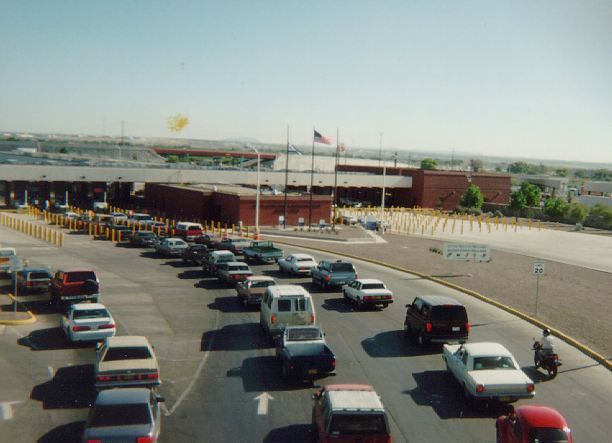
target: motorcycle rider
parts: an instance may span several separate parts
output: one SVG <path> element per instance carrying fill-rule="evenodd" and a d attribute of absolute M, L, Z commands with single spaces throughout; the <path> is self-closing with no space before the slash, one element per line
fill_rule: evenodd
<path fill-rule="evenodd" d="M 542 336 L 536 343 L 540 345 L 540 347 L 536 351 L 542 361 L 547 355 L 555 354 L 554 342 L 550 329 L 542 329 Z"/>

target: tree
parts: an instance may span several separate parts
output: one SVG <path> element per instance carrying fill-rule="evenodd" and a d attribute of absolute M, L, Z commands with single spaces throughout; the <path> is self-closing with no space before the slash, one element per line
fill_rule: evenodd
<path fill-rule="evenodd" d="M 568 169 L 566 168 L 558 168 L 554 170 L 554 175 L 560 177 L 566 177 L 568 174 Z"/>
<path fill-rule="evenodd" d="M 178 157 L 175 155 L 169 155 L 166 160 L 169 163 L 177 163 L 178 161 Z"/>
<path fill-rule="evenodd" d="M 591 177 L 593 180 L 600 181 L 612 181 L 612 172 L 608 170 L 604 169 L 600 169 L 595 171 L 594 171 Z"/>
<path fill-rule="evenodd" d="M 589 212 L 588 208 L 584 205 L 577 203 L 573 203 L 569 205 L 567 212 L 567 221 L 573 224 L 576 223 L 582 223 L 586 218 Z"/>
<path fill-rule="evenodd" d="M 66 147 L 62 147 L 59 151 L 59 153 L 64 154 L 68 154 L 69 152 L 67 148 Z"/>
<path fill-rule="evenodd" d="M 435 159 L 429 158 L 424 158 L 421 162 L 421 169 L 428 170 L 435 170 L 437 167 L 437 163 Z"/>
<path fill-rule="evenodd" d="M 568 210 L 568 204 L 564 199 L 560 198 L 550 198 L 545 202 L 543 210 L 544 214 L 548 216 L 551 220 L 560 220 L 564 218 Z"/>
<path fill-rule="evenodd" d="M 473 172 L 481 172 L 483 169 L 483 161 L 480 159 L 470 159 L 470 167 Z"/>
<path fill-rule="evenodd" d="M 522 210 L 527 206 L 527 202 L 524 193 L 520 192 L 520 189 L 511 193 L 509 207 L 516 212 L 520 212 Z"/>
<path fill-rule="evenodd" d="M 462 196 L 460 202 L 463 207 L 472 208 L 481 208 L 484 201 L 483 195 L 479 187 L 471 183 Z"/>
<path fill-rule="evenodd" d="M 509 173 L 520 174 L 527 174 L 529 170 L 529 164 L 525 162 L 519 161 L 520 162 L 515 162 L 509 165 L 507 169 Z"/>
<path fill-rule="evenodd" d="M 526 202 L 527 206 L 535 207 L 539 205 L 541 197 L 541 191 L 538 187 L 527 182 L 522 182 L 519 191 L 525 195 Z"/>

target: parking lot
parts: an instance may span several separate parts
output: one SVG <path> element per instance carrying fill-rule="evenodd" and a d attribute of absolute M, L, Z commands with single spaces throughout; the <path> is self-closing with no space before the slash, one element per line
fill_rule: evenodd
<path fill-rule="evenodd" d="M 0 228 L 2 244 L 17 248 L 19 254 L 50 269 L 75 267 L 95 269 L 101 282 L 101 300 L 116 318 L 118 335 L 145 335 L 154 346 L 161 368 L 161 392 L 166 399 L 160 441 L 310 441 L 311 396 L 320 384 L 344 382 L 368 383 L 374 385 L 389 412 L 394 441 L 449 441 L 482 442 L 495 440 L 494 417 L 506 410 L 500 406 L 465 408 L 460 389 L 446 371 L 437 346 L 423 352 L 405 340 L 402 329 L 405 307 L 417 294 L 430 293 L 451 295 L 466 305 L 472 325 L 471 341 L 496 341 L 511 349 L 526 373 L 537 383 L 537 403 L 556 407 L 569 419 L 576 441 L 606 441 L 612 390 L 609 372 L 564 343 L 557 344 L 565 364 L 556 380 L 546 381 L 534 371 L 530 340 L 540 332 L 533 326 L 470 297 L 416 277 L 362 262 L 354 262 L 361 277 L 380 277 L 395 294 L 395 303 L 383 311 L 358 311 L 344 304 L 340 292 L 324 292 L 312 286 L 309 279 L 280 276 L 275 265 L 253 265 L 254 274 L 271 274 L 278 282 L 302 284 L 314 295 L 318 319 L 337 358 L 337 375 L 309 384 L 283 383 L 272 347 L 260 331 L 258 311 L 244 309 L 237 300 L 235 290 L 204 276 L 198 266 L 185 266 L 180 259 L 159 258 L 149 250 L 118 247 L 109 242 L 91 240 L 88 236 L 71 236 L 61 249 L 4 228 Z M 0 326 L 0 399 L 2 403 L 2 441 L 78 441 L 89 408 L 96 395 L 93 385 L 93 345 L 69 345 L 58 330 L 59 316 L 42 297 L 26 296 L 21 298 L 39 319 L 34 325 Z M 268 403 L 265 413 L 257 414 L 263 393 Z M 309 251 L 318 259 L 334 257 Z"/>

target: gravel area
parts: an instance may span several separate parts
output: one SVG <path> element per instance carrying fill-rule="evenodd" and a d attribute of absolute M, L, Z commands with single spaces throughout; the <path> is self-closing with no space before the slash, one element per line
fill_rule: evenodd
<path fill-rule="evenodd" d="M 483 263 L 449 262 L 431 249 L 442 251 L 443 241 L 388 234 L 384 237 L 388 243 L 352 244 L 348 242 L 321 242 L 298 239 L 282 239 L 294 245 L 315 247 L 371 258 L 434 276 L 475 291 L 528 314 L 535 314 L 536 277 L 532 273 L 534 258 L 529 256 L 493 250 L 491 263 Z M 612 274 L 547 260 L 546 265 L 546 275 L 540 278 L 538 313 L 537 318 L 583 343 L 608 358 L 612 357 Z"/>

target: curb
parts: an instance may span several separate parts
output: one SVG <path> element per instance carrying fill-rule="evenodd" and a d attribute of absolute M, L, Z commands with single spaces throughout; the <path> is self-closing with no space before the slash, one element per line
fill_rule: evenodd
<path fill-rule="evenodd" d="M 22 325 L 34 323 L 38 320 L 37 319 L 36 316 L 30 311 L 28 310 L 26 311 L 30 318 L 21 320 L 0 320 L 0 325 Z M 9 293 L 8 295 L 14 302 L 19 303 L 19 302 L 15 300 L 13 294 Z"/>
<path fill-rule="evenodd" d="M 303 246 L 281 241 L 275 240 L 275 242 L 295 247 L 302 247 L 318 251 L 360 260 L 382 266 L 402 272 L 409 273 L 459 291 L 485 302 L 520 318 L 542 329 L 547 328 L 556 336 L 596 361 L 606 368 L 612 371 L 612 361 L 573 338 L 539 320 L 531 316 L 502 303 L 496 301 L 475 291 L 468 289 L 424 273 L 412 270 L 377 260 L 345 253 L 339 252 L 317 247 Z"/>

